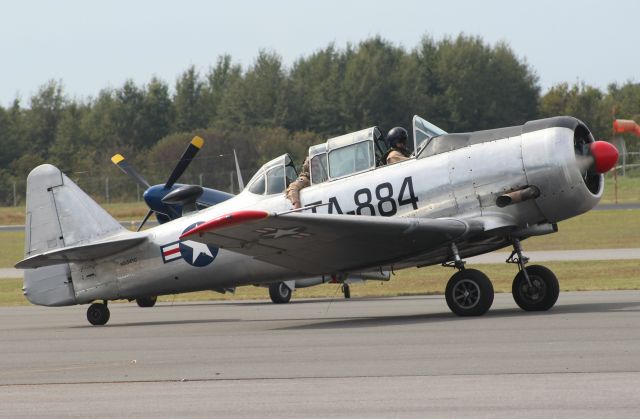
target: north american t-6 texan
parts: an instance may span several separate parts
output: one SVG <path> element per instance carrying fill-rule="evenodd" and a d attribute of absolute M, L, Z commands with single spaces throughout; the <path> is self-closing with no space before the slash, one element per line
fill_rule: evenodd
<path fill-rule="evenodd" d="M 125 229 L 56 167 L 47 164 L 36 167 L 28 176 L 25 234 L 25 258 L 15 266 L 24 269 L 24 294 L 31 303 L 48 306 L 90 304 L 86 316 L 92 325 L 105 325 L 110 317 L 107 301 L 122 299 L 130 300 L 202 290 L 226 290 L 240 285 L 280 283 L 319 283 L 352 277 L 380 279 L 399 269 L 440 264 L 455 270 L 445 288 L 446 303 L 459 316 L 479 316 L 489 311 L 495 294 L 490 279 L 479 270 L 467 268 L 463 259 L 509 246 L 514 249 L 508 261 L 518 268 L 511 288 L 516 304 L 526 311 L 549 310 L 560 295 L 557 277 L 544 266 L 528 265 L 520 244 L 525 238 L 557 232 L 559 222 L 586 212 L 598 204 L 604 189 L 604 173 L 614 167 L 619 153 L 609 142 L 596 141 L 584 122 L 568 116 L 531 121 L 519 126 L 451 135 L 416 115 L 413 120 L 413 152 L 410 158 L 394 164 L 383 164 L 388 145 L 377 126 L 330 139 L 309 149 L 311 184 L 300 192 L 301 208 L 295 210 L 283 192 L 298 176 L 291 158 L 285 154 L 263 165 L 238 195 L 199 211 L 194 204 L 198 195 L 179 189 L 173 202 L 181 203 L 181 217 L 136 233 Z"/>

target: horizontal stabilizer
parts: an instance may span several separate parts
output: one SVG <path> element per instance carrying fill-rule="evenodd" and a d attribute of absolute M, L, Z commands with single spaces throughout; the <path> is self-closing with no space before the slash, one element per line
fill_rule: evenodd
<path fill-rule="evenodd" d="M 88 261 L 109 256 L 116 253 L 126 250 L 143 242 L 147 239 L 146 236 L 135 235 L 131 236 L 127 234 L 125 237 L 113 237 L 109 239 L 86 244 L 59 248 L 29 257 L 17 263 L 15 267 L 19 269 L 25 269 L 36 268 L 70 262 L 79 262 Z"/>

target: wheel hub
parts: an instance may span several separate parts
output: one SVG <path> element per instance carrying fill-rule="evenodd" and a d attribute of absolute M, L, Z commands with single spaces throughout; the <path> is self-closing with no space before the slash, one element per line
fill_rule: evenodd
<path fill-rule="evenodd" d="M 480 299 L 480 289 L 478 285 L 473 281 L 465 279 L 457 283 L 453 291 L 454 301 L 462 308 L 469 309 L 475 307 L 478 303 Z"/>
<path fill-rule="evenodd" d="M 531 277 L 531 286 L 524 281 L 521 288 L 521 296 L 525 299 L 533 303 L 540 301 L 545 298 L 546 292 L 546 287 L 544 281 L 537 277 Z"/>

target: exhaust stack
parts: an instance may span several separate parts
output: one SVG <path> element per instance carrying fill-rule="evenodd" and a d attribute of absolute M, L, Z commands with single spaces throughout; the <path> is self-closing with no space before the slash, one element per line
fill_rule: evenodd
<path fill-rule="evenodd" d="M 504 194 L 499 196 L 496 201 L 496 205 L 501 208 L 505 207 L 509 205 L 537 198 L 541 194 L 538 188 L 534 186 L 529 186 L 524 188 Z"/>

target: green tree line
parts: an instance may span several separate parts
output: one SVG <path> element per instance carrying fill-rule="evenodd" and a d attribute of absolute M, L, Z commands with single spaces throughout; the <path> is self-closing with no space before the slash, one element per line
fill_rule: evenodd
<path fill-rule="evenodd" d="M 103 89 L 94 97 L 77 99 L 66 96 L 62 82 L 53 80 L 45 84 L 24 104 L 18 98 L 7 108 L 0 106 L 0 205 L 11 205 L 13 201 L 12 183 L 24 180 L 31 169 L 44 162 L 55 164 L 92 193 L 103 187 L 102 181 L 91 183 L 91 179 L 123 179 L 122 186 L 110 195 L 115 199 L 132 198 L 132 184 L 108 161 L 115 152 L 123 153 L 152 183 L 164 181 L 190 138 L 197 133 L 205 139 L 205 145 L 183 180 L 195 183 L 197 174 L 206 174 L 204 184 L 228 190 L 233 166 L 232 150 L 236 148 L 245 177 L 267 160 L 286 152 L 301 160 L 309 146 L 333 136 L 375 125 L 385 130 L 397 125 L 409 127 L 413 114 L 419 114 L 451 133 L 520 124 L 536 118 L 557 115 L 573 115 L 585 121 L 598 138 L 609 138 L 612 118 L 640 119 L 640 83 L 611 84 L 605 92 L 584 84 L 557 84 L 542 96 L 536 72 L 505 43 L 488 44 L 479 37 L 461 35 L 439 40 L 426 37 L 410 51 L 377 37 L 341 49 L 331 45 L 299 59 L 287 68 L 276 51 L 260 51 L 252 64 L 245 69 L 229 55 L 220 56 L 205 73 L 192 66 L 179 75 L 173 86 L 156 77 L 141 86 L 130 80 L 118 88 Z"/>

